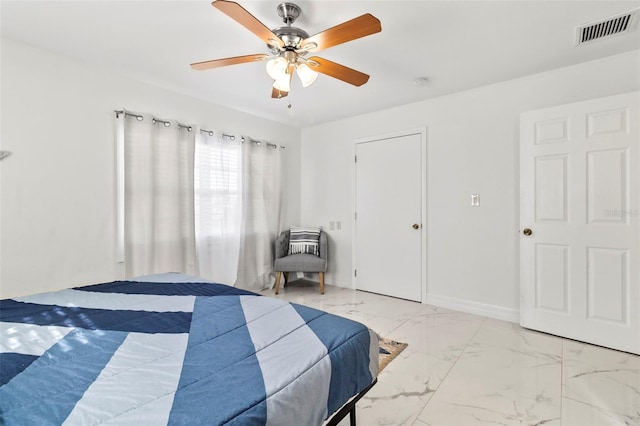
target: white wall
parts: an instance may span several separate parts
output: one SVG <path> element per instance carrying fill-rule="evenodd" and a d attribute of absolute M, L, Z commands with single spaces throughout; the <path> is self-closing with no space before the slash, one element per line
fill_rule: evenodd
<path fill-rule="evenodd" d="M 300 190 L 300 130 L 262 119 L 116 75 L 3 38 L 1 57 L 2 108 L 1 148 L 14 153 L 0 163 L 0 294 L 3 298 L 77 285 L 121 278 L 124 273 L 123 265 L 115 262 L 115 132 L 114 109 L 126 108 L 133 111 L 152 113 L 159 117 L 245 135 L 286 145 L 285 155 L 286 175 L 285 227 L 299 222 Z"/>
<path fill-rule="evenodd" d="M 516 320 L 519 306 L 518 251 L 518 178 L 519 114 L 524 111 L 640 89 L 640 52 L 636 51 L 578 65 L 400 107 L 303 129 L 302 138 L 302 223 L 309 225 L 321 225 L 328 229 L 330 221 L 342 220 L 342 231 L 328 231 L 332 240 L 327 283 L 350 287 L 352 282 L 352 206 L 353 140 L 427 125 L 428 254 L 427 258 L 429 302 Z M 480 194 L 481 207 L 471 207 L 469 194 Z"/>
<path fill-rule="evenodd" d="M 115 262 L 115 177 L 114 108 L 124 108 L 286 144 L 287 165 L 285 227 L 294 224 L 321 224 L 328 230 L 330 221 L 342 221 L 342 231 L 331 231 L 331 256 L 327 283 L 351 287 L 352 185 L 352 140 L 422 126 L 428 127 L 428 292 L 432 301 L 466 304 L 470 307 L 496 309 L 508 315 L 518 310 L 518 115 L 523 111 L 640 89 L 640 57 L 637 51 L 439 98 L 299 130 L 285 126 L 113 74 L 8 40 L 2 40 L 1 148 L 14 154 L 0 163 L 0 297 L 8 297 L 123 277 L 123 266 Z M 468 196 L 479 192 L 483 206 L 471 209 Z"/>

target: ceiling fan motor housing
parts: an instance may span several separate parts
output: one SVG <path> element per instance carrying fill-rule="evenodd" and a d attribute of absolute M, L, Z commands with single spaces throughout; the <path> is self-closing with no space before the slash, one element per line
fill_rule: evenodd
<path fill-rule="evenodd" d="M 308 33 L 301 29 L 294 27 L 288 26 L 286 27 L 281 27 L 273 29 L 272 32 L 280 38 L 284 43 L 284 50 L 288 49 L 297 49 L 300 45 L 301 42 L 309 37 Z M 275 54 L 279 53 L 282 49 L 277 46 L 273 46 L 268 44 L 267 46 L 271 52 Z"/>

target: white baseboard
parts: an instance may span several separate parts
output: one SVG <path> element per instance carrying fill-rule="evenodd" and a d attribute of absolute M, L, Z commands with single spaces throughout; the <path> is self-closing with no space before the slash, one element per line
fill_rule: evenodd
<path fill-rule="evenodd" d="M 325 277 L 325 283 L 329 285 L 331 285 L 342 288 L 349 289 L 355 289 L 355 288 L 352 283 L 351 280 L 347 280 L 341 279 L 334 277 Z"/>
<path fill-rule="evenodd" d="M 459 311 L 488 317 L 511 322 L 519 323 L 520 317 L 519 310 L 481 303 L 473 301 L 440 295 L 431 294 L 427 294 L 427 299 L 425 303 L 436 306 Z"/>
<path fill-rule="evenodd" d="M 351 281 L 338 278 L 331 274 L 325 273 L 325 285 L 328 285 L 343 288 L 350 289 L 354 289 Z M 305 274 L 301 273 L 297 273 L 297 277 L 293 279 L 302 278 L 307 279 L 311 281 L 319 282 L 318 273 L 311 273 Z"/>

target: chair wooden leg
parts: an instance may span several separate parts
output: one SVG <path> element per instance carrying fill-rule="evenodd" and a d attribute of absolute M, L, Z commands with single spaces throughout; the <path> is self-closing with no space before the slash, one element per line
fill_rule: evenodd
<path fill-rule="evenodd" d="M 321 294 L 324 294 L 324 272 L 320 272 L 319 275 L 320 286 L 320 290 Z"/>
<path fill-rule="evenodd" d="M 284 272 L 284 285 L 285 287 L 288 283 L 289 277 L 289 272 Z"/>
<path fill-rule="evenodd" d="M 280 283 L 282 274 L 282 272 L 277 272 L 276 280 L 275 285 L 275 290 L 274 288 L 275 294 L 276 294 L 280 293 L 279 292 Z"/>

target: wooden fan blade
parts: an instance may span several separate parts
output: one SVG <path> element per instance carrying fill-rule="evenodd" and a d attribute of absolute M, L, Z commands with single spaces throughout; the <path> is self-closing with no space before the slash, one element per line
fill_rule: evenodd
<path fill-rule="evenodd" d="M 249 55 L 234 57 L 199 62 L 191 64 L 191 68 L 195 70 L 206 70 L 226 66 L 239 64 L 243 63 L 261 61 L 267 59 L 269 55 L 263 54 L 255 54 L 253 55 Z"/>
<path fill-rule="evenodd" d="M 277 99 L 285 97 L 288 95 L 288 92 L 282 91 L 277 90 L 275 87 L 272 87 L 272 92 L 271 97 Z"/>
<path fill-rule="evenodd" d="M 308 46 L 307 50 L 311 52 L 316 52 L 325 49 L 350 41 L 370 35 L 381 31 L 381 22 L 371 14 L 365 14 L 350 20 L 312 36 L 302 41 L 300 46 L 303 48 L 313 42 L 317 47 Z"/>
<path fill-rule="evenodd" d="M 369 80 L 370 76 L 358 71 L 320 57 L 310 57 L 308 64 L 311 69 L 323 74 L 330 76 L 356 86 L 360 86 L 364 84 Z"/>
<path fill-rule="evenodd" d="M 223 0 L 217 0 L 212 2 L 212 6 L 216 8 L 252 32 L 267 44 L 276 45 L 282 47 L 284 46 L 284 42 L 259 20 L 252 15 L 245 9 L 236 2 Z"/>

